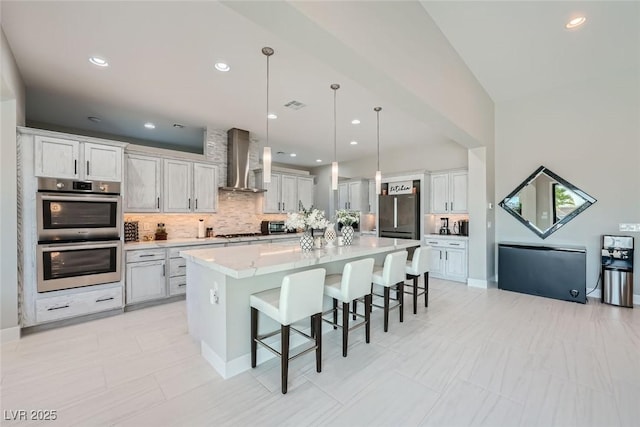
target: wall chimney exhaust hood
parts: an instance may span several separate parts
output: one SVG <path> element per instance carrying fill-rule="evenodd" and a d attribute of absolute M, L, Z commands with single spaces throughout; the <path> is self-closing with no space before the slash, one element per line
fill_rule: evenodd
<path fill-rule="evenodd" d="M 227 159 L 227 186 L 218 188 L 222 191 L 233 191 L 257 193 L 265 192 L 267 190 L 256 188 L 252 188 L 248 186 L 249 181 L 248 179 L 250 170 L 249 155 L 250 140 L 248 131 L 235 128 L 228 130 Z"/>

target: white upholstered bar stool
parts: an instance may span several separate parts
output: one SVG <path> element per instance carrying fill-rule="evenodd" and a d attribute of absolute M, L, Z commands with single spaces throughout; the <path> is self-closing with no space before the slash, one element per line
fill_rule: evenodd
<path fill-rule="evenodd" d="M 417 314 L 417 300 L 418 296 L 424 294 L 424 301 L 425 307 L 428 307 L 429 268 L 430 264 L 431 250 L 431 246 L 421 246 L 415 250 L 412 259 L 406 262 L 405 270 L 407 279 L 413 279 L 413 290 L 405 293 L 413 294 L 413 314 Z M 418 286 L 418 280 L 421 275 L 424 275 L 424 287 Z"/>
<path fill-rule="evenodd" d="M 283 394 L 287 393 L 288 371 L 288 364 L 290 360 L 314 350 L 316 351 L 316 372 L 321 372 L 321 334 L 324 281 L 326 273 L 325 269 L 319 268 L 291 274 L 284 277 L 280 288 L 273 289 L 250 295 L 251 317 L 251 366 L 255 369 L 257 361 L 257 344 L 259 343 L 281 358 L 281 385 Z M 289 358 L 289 346 L 290 328 L 312 341 L 315 337 L 315 345 Z M 258 310 L 281 324 L 281 329 L 262 335 L 258 335 Z M 292 328 L 291 324 L 299 321 L 311 316 L 314 332 L 314 338 L 296 329 Z M 281 335 L 281 351 L 279 352 L 264 342 L 263 339 L 276 335 L 279 331 Z"/>
<path fill-rule="evenodd" d="M 323 293 L 333 299 L 333 308 L 322 314 L 333 313 L 333 322 L 323 319 L 331 324 L 335 327 L 342 327 L 342 349 L 343 357 L 347 357 L 348 335 L 349 331 L 361 326 L 365 325 L 365 337 L 366 343 L 370 343 L 370 317 L 372 296 L 371 293 L 371 286 L 374 261 L 373 257 L 346 263 L 341 274 L 326 275 Z M 361 298 L 364 298 L 364 315 L 356 314 L 356 303 L 353 310 L 354 321 L 356 316 L 364 318 L 364 321 L 353 325 L 350 329 L 349 325 L 350 303 L 356 301 Z M 342 325 L 338 325 L 338 302 L 342 302 Z"/>
<path fill-rule="evenodd" d="M 403 301 L 404 293 L 403 291 L 404 281 L 406 277 L 405 272 L 405 268 L 408 255 L 407 251 L 400 251 L 386 255 L 383 267 L 375 266 L 372 277 L 372 284 L 382 286 L 384 289 L 383 295 L 384 301 L 384 306 L 375 305 L 384 309 L 384 331 L 388 332 L 389 312 L 392 309 L 399 308 L 399 320 L 403 323 Z M 390 308 L 390 288 L 398 289 L 398 303 Z"/>

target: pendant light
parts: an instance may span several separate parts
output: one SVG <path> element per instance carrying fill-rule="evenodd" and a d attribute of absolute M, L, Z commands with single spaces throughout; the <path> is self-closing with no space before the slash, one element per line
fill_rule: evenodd
<path fill-rule="evenodd" d="M 269 47 L 263 47 L 262 52 L 266 57 L 267 61 L 266 72 L 266 143 L 263 152 L 263 183 L 271 183 L 271 162 L 272 164 L 271 148 L 269 145 L 269 74 L 269 58 L 274 54 L 274 50 Z"/>
<path fill-rule="evenodd" d="M 334 160 L 333 158 L 331 173 L 332 190 L 338 190 L 338 174 L 337 151 L 337 132 L 336 109 L 336 94 L 341 85 L 333 83 L 330 87 L 334 92 Z"/>
<path fill-rule="evenodd" d="M 375 174 L 375 182 L 376 194 L 381 194 L 381 180 L 380 159 L 380 139 L 379 122 L 380 122 L 379 118 L 379 114 L 382 108 L 380 107 L 375 107 L 374 110 L 377 116 L 377 170 Z"/>

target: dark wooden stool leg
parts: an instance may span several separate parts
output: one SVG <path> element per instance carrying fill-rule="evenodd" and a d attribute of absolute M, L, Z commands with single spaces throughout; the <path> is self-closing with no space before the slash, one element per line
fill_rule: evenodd
<path fill-rule="evenodd" d="M 428 307 L 428 303 L 429 283 L 429 272 L 425 272 L 424 274 L 424 278 L 425 298 L 425 307 Z"/>
<path fill-rule="evenodd" d="M 372 294 L 365 295 L 365 333 L 366 343 L 370 343 L 370 309 L 372 301 L 372 296 Z"/>
<path fill-rule="evenodd" d="M 338 308 L 337 310 L 338 303 L 337 299 L 333 298 L 333 328 L 334 330 L 337 329 L 338 315 Z"/>
<path fill-rule="evenodd" d="M 316 329 L 315 340 L 317 348 L 316 349 L 316 368 L 317 372 L 321 372 L 322 366 L 322 314 L 320 313 L 315 316 L 316 318 Z"/>
<path fill-rule="evenodd" d="M 347 356 L 348 337 L 349 321 L 349 302 L 343 302 L 343 308 L 342 306 L 343 311 L 342 328 L 342 349 L 343 357 Z"/>
<path fill-rule="evenodd" d="M 418 276 L 413 276 L 413 314 L 417 314 L 417 305 L 418 287 Z"/>
<path fill-rule="evenodd" d="M 399 310 L 399 321 L 403 323 L 404 303 L 404 282 L 400 282 L 398 283 L 399 303 L 400 303 Z"/>
<path fill-rule="evenodd" d="M 251 307 L 251 367 L 255 368 L 257 364 L 257 342 L 256 342 L 258 326 L 258 309 Z"/>
<path fill-rule="evenodd" d="M 386 286 L 384 288 L 384 332 L 388 332 L 389 314 L 389 306 L 390 292 L 390 288 Z"/>
<path fill-rule="evenodd" d="M 310 334 L 311 338 L 315 338 L 316 327 L 314 318 L 312 315 L 310 318 Z"/>
<path fill-rule="evenodd" d="M 290 325 L 281 325 L 281 380 L 282 394 L 287 394 L 288 374 L 289 348 Z"/>
<path fill-rule="evenodd" d="M 352 306 L 353 308 L 353 312 L 352 319 L 355 320 L 357 319 L 356 313 L 357 311 L 357 305 L 358 301 L 357 300 L 353 300 Z"/>

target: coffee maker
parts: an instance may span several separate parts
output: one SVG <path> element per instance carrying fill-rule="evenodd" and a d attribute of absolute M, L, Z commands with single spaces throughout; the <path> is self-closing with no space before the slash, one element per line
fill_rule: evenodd
<path fill-rule="evenodd" d="M 449 225 L 449 218 L 445 217 L 444 218 L 440 218 L 441 222 L 441 226 L 439 230 L 439 234 L 444 235 L 448 235 L 450 234 Z"/>

